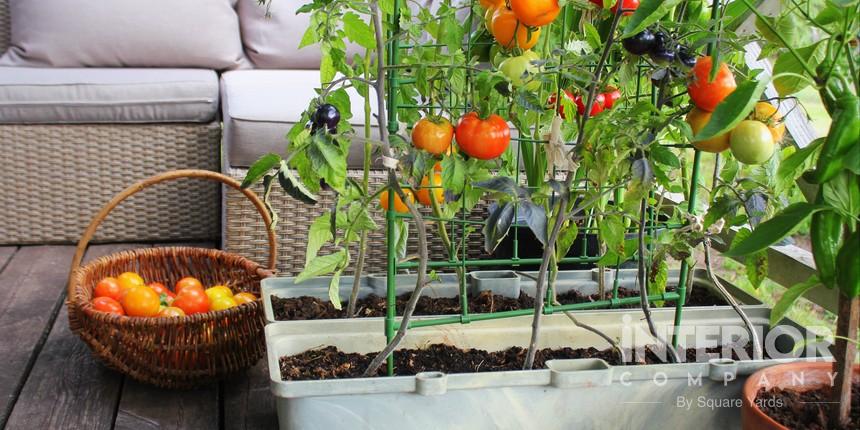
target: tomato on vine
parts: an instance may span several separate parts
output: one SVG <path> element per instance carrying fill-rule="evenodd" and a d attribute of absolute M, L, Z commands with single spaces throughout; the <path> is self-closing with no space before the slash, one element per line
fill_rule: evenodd
<path fill-rule="evenodd" d="M 454 133 L 453 125 L 445 118 L 437 116 L 433 116 L 423 118 L 416 123 L 412 131 L 412 140 L 414 147 L 424 150 L 434 155 L 441 155 L 447 152 L 451 146 Z"/>
<path fill-rule="evenodd" d="M 727 132 L 721 135 L 713 137 L 709 139 L 701 141 L 693 141 L 692 144 L 694 148 L 707 152 L 718 153 L 727 150 L 730 145 L 729 139 L 731 134 Z M 712 113 L 694 107 L 687 115 L 686 120 L 689 123 L 694 135 L 699 133 L 706 125 L 710 120 Z"/>
<path fill-rule="evenodd" d="M 778 113 L 778 108 L 767 102 L 758 102 L 751 116 L 753 119 L 765 123 L 768 127 L 773 137 L 774 143 L 779 143 L 782 139 L 785 133 L 786 126 L 782 120 L 783 119 L 782 115 Z"/>
<path fill-rule="evenodd" d="M 533 29 L 518 21 L 516 16 L 511 9 L 504 7 L 496 8 L 496 10 L 492 17 L 491 32 L 499 44 L 508 49 L 516 47 L 525 50 L 529 49 L 536 45 L 539 39 L 541 31 L 540 28 Z"/>
<path fill-rule="evenodd" d="M 444 189 L 441 188 L 442 182 L 442 177 L 440 173 L 434 173 L 432 176 L 432 183 L 431 185 L 430 175 L 425 176 L 422 180 L 420 185 L 421 185 L 417 192 L 417 198 L 420 203 L 425 206 L 431 207 L 432 205 L 431 194 L 433 200 L 435 200 L 438 205 L 444 204 Z"/>
<path fill-rule="evenodd" d="M 529 26 L 536 27 L 542 26 L 553 22 L 560 12 L 560 8 L 557 0 L 510 0 L 510 6 L 512 10 L 521 23 Z"/>
<path fill-rule="evenodd" d="M 612 109 L 616 103 L 620 99 L 622 95 L 619 89 L 612 86 L 608 86 L 603 94 L 604 98 L 604 109 Z"/>
<path fill-rule="evenodd" d="M 754 165 L 762 164 L 769 160 L 774 154 L 776 146 L 773 139 L 773 136 L 767 125 L 759 121 L 751 120 L 743 120 L 730 132 L 730 144 L 731 152 L 738 161 L 745 164 Z"/>
<path fill-rule="evenodd" d="M 409 213 L 409 209 L 406 203 L 405 203 L 395 191 L 394 196 L 394 206 L 393 211 L 400 213 Z M 380 200 L 380 204 L 383 210 L 389 210 L 389 191 L 387 190 L 381 193 L 379 198 Z M 415 199 L 412 191 L 408 189 L 404 189 L 403 191 L 410 203 L 414 203 Z"/>
<path fill-rule="evenodd" d="M 715 78 L 712 82 L 709 79 L 712 66 L 712 58 L 709 56 L 705 56 L 698 59 L 691 72 L 691 80 L 688 86 L 688 93 L 694 105 L 699 108 L 709 112 L 713 112 L 717 105 L 721 102 L 731 93 L 735 90 L 737 86 L 734 77 L 727 64 L 723 63 L 720 64 Z"/>
<path fill-rule="evenodd" d="M 640 0 L 622 0 L 621 4 L 623 12 L 622 13 L 623 16 L 629 16 L 633 14 L 640 4 Z M 589 0 L 598 7 L 603 9 L 603 0 Z M 613 15 L 617 12 L 618 4 L 617 0 L 612 7 L 611 5 L 610 11 Z"/>
<path fill-rule="evenodd" d="M 455 131 L 458 146 L 465 154 L 473 158 L 484 160 L 494 159 L 503 154 L 507 149 L 510 143 L 510 129 L 506 121 L 498 115 L 493 114 L 485 119 L 480 118 L 477 112 L 473 111 L 462 117 Z"/>
<path fill-rule="evenodd" d="M 539 70 L 532 62 L 538 60 L 539 56 L 532 51 L 527 51 L 521 55 L 509 58 L 505 60 L 499 65 L 499 69 L 508 79 L 515 88 L 521 87 L 533 91 L 539 90 L 541 82 L 530 77 L 537 74 Z"/>
<path fill-rule="evenodd" d="M 553 109 L 551 108 L 555 107 L 556 111 L 562 119 L 566 119 L 566 115 L 564 105 L 563 103 L 559 103 L 556 107 L 557 95 L 554 91 L 550 96 L 548 100 L 548 108 Z M 563 91 L 564 96 L 571 104 L 575 104 L 575 99 L 573 94 L 567 90 Z"/>
<path fill-rule="evenodd" d="M 505 4 L 505 0 L 480 0 L 480 3 L 482 7 L 486 9 L 495 8 L 499 7 Z"/>
<path fill-rule="evenodd" d="M 656 39 L 654 33 L 648 29 L 644 29 L 643 31 L 621 41 L 623 48 L 632 54 L 637 55 L 644 55 L 652 51 L 656 44 Z"/>
<path fill-rule="evenodd" d="M 603 112 L 605 105 L 605 96 L 602 94 L 597 94 L 591 107 L 590 111 L 589 116 L 593 117 Z M 586 110 L 585 103 L 586 102 L 581 95 L 577 95 L 574 100 L 575 104 L 576 104 L 579 115 L 584 115 Z"/>

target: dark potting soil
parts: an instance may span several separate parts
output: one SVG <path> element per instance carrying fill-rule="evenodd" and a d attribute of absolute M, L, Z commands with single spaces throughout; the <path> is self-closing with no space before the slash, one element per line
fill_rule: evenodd
<path fill-rule="evenodd" d="M 769 416 L 781 424 L 791 429 L 830 430 L 837 430 L 860 429 L 860 383 L 855 379 L 852 385 L 852 394 L 851 423 L 846 427 L 839 428 L 832 425 L 829 419 L 830 397 L 830 387 L 800 392 L 788 389 L 773 388 L 769 390 L 762 389 L 757 393 L 756 402 L 760 409 Z"/>
<path fill-rule="evenodd" d="M 346 318 L 347 303 L 343 303 L 343 310 L 337 310 L 329 301 L 307 296 L 292 298 L 282 298 L 272 295 L 272 303 L 275 319 L 280 321 L 301 320 L 331 319 Z M 531 308 L 535 305 L 532 298 L 523 293 L 516 299 L 485 292 L 469 298 L 469 313 L 487 313 Z M 460 313 L 459 298 L 432 298 L 423 295 L 419 300 L 414 315 L 447 315 Z M 386 301 L 384 297 L 371 295 L 357 302 L 356 317 L 385 317 Z M 700 306 L 725 305 L 724 300 L 705 288 L 696 288 L 688 298 L 686 306 Z M 558 295 L 558 301 L 563 304 L 594 302 L 599 299 L 597 294 L 585 296 L 574 290 Z M 397 315 L 402 315 L 411 293 L 407 293 L 397 297 L 396 304 Z M 638 296 L 638 291 L 626 289 L 619 289 L 619 298 Z M 674 302 L 665 302 L 663 306 L 674 306 Z M 625 308 L 635 308 L 639 304 L 622 306 Z"/>
<path fill-rule="evenodd" d="M 443 344 L 434 344 L 422 349 L 399 350 L 395 354 L 395 376 L 413 375 L 427 371 L 438 371 L 446 373 L 467 373 L 521 370 L 527 350 L 518 346 L 496 352 L 474 349 L 465 350 Z M 357 378 L 361 376 L 376 354 L 345 353 L 332 346 L 328 346 L 291 356 L 282 356 L 279 361 L 282 380 L 311 380 Z M 548 360 L 558 359 L 600 358 L 615 366 L 621 364 L 621 358 L 615 349 L 577 348 L 566 348 L 538 350 L 533 368 L 540 369 L 545 368 Z M 663 363 L 660 347 L 647 346 L 642 361 L 632 361 L 627 364 L 654 364 Z M 706 359 L 706 353 L 719 354 L 723 348 L 717 347 L 685 350 L 688 362 L 695 361 L 698 355 L 702 360 Z M 385 366 L 381 366 L 375 376 L 386 376 Z M 625 352 L 627 356 L 632 358 L 634 354 Z"/>

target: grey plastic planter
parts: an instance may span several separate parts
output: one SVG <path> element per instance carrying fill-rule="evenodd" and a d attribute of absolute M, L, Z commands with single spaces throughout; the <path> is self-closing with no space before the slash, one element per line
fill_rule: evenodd
<path fill-rule="evenodd" d="M 504 297 L 517 298 L 520 296 L 521 288 L 521 281 L 520 276 L 513 271 L 504 270 L 506 271 L 478 271 L 469 273 L 469 295 L 477 295 L 483 292 L 488 291 L 495 295 L 500 295 Z"/>
<path fill-rule="evenodd" d="M 322 277 L 295 284 L 293 278 L 272 277 L 263 280 L 261 288 L 265 315 L 268 322 L 276 322 L 271 303 L 271 295 L 284 298 L 306 296 L 327 300 L 330 277 Z M 498 294 L 502 294 L 501 288 L 510 288 L 504 295 L 512 294 L 515 287 L 533 298 L 536 288 L 535 282 L 528 277 L 518 276 L 516 282 L 512 279 L 493 279 L 504 273 L 512 274 L 508 271 L 475 271 L 467 274 L 470 289 L 474 292 L 477 288 L 475 284 L 480 284 L 480 288 L 493 290 Z M 598 293 L 598 270 L 594 270 L 563 271 L 558 274 L 556 285 L 558 295 L 574 290 L 586 295 Z M 460 289 L 456 274 L 439 274 L 440 280 L 429 284 L 424 290 L 423 295 L 430 297 L 456 297 Z M 386 277 L 370 275 L 362 277 L 359 298 L 364 298 L 371 294 L 386 296 Z M 765 307 L 760 301 L 724 280 L 724 285 L 735 298 L 746 307 Z M 410 292 L 414 289 L 417 275 L 397 275 L 396 296 Z M 636 269 L 624 269 L 619 271 L 619 286 L 623 289 L 636 289 Z M 693 288 L 714 289 L 703 270 L 692 271 Z M 346 301 L 350 295 L 353 279 L 348 275 L 340 278 L 340 296 L 342 301 Z M 614 280 L 614 271 L 607 270 L 605 274 L 607 291 L 611 291 Z M 669 273 L 669 286 L 674 287 L 678 277 L 678 271 L 674 270 Z M 654 312 L 674 312 L 674 308 L 655 308 Z M 502 282 L 517 283 L 516 287 L 510 285 L 504 287 Z M 712 308 L 728 308 L 728 306 L 717 306 Z M 537 275 L 533 271 L 528 274 Z"/>
<path fill-rule="evenodd" d="M 267 325 L 266 330 L 271 387 L 276 399 L 281 429 L 437 429 L 460 428 L 473 430 L 490 429 L 672 429 L 679 428 L 714 429 L 739 428 L 742 379 L 758 369 L 779 363 L 800 360 L 796 358 L 755 361 L 714 360 L 710 363 L 697 363 L 639 366 L 611 366 L 599 359 L 550 361 L 547 369 L 488 373 L 448 374 L 429 372 L 411 376 L 313 381 L 281 381 L 279 357 L 331 345 L 345 352 L 368 353 L 380 350 L 385 342 L 381 318 L 353 320 L 302 321 Z M 530 333 L 530 317 L 412 329 L 405 339 L 402 348 L 418 348 L 435 343 L 494 351 L 527 344 Z M 606 342 L 592 333 L 576 327 L 563 315 L 545 316 L 540 347 L 609 347 Z M 619 339 L 627 329 L 637 333 L 645 330 L 639 310 L 614 312 L 578 312 L 577 318 Z M 684 328 L 736 326 L 738 318 L 731 310 L 696 308 L 685 311 Z M 767 332 L 768 309 L 748 309 L 750 319 Z M 664 328 L 672 324 L 672 313 L 655 313 L 657 326 Z M 791 349 L 793 339 L 782 336 L 775 341 L 785 352 Z M 654 344 L 654 340 L 646 336 L 637 336 L 632 345 Z M 708 342 L 700 341 L 696 346 L 715 346 L 724 342 L 714 338 Z M 692 344 L 696 335 L 691 334 L 681 337 L 681 344 Z M 633 324 L 625 329 L 620 320 Z"/>

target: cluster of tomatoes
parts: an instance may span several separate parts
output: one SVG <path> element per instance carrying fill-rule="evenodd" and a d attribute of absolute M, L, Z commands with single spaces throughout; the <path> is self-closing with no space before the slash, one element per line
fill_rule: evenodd
<path fill-rule="evenodd" d="M 675 42 L 668 34 L 661 30 L 652 31 L 651 29 L 646 29 L 641 32 L 631 37 L 622 40 L 622 45 L 628 53 L 636 55 L 648 55 L 651 60 L 659 64 L 664 64 L 671 63 L 676 61 L 687 68 L 692 68 L 696 63 L 696 59 L 694 55 L 687 46 Z"/>
<path fill-rule="evenodd" d="M 141 276 L 133 272 L 125 272 L 116 277 L 107 277 L 100 280 L 95 287 L 92 303 L 95 310 L 112 314 L 142 317 L 177 317 L 227 309 L 255 301 L 257 297 L 250 293 L 244 292 L 233 293 L 230 288 L 224 285 L 215 286 L 205 289 L 198 279 L 191 277 L 184 277 L 177 282 L 172 291 L 162 283 L 156 282 L 145 283 Z"/>
<path fill-rule="evenodd" d="M 608 86 L 602 93 L 596 94 L 594 101 L 589 112 L 589 116 L 593 117 L 601 113 L 605 110 L 612 109 L 622 96 L 620 90 L 612 86 Z M 585 115 L 586 107 L 587 100 L 584 99 L 582 95 L 578 95 L 574 96 L 570 91 L 564 90 L 563 92 L 566 98 L 576 106 L 579 115 Z M 566 120 L 566 114 L 563 103 L 556 106 L 556 94 L 553 94 L 549 97 L 548 104 L 550 108 L 555 107 L 561 118 Z"/>
<path fill-rule="evenodd" d="M 735 158 L 742 163 L 754 165 L 765 163 L 772 157 L 785 132 L 785 126 L 782 122 L 782 117 L 774 106 L 766 102 L 759 102 L 747 118 L 730 131 L 707 140 L 693 142 L 693 146 L 702 151 L 718 153 L 730 149 Z M 695 107 L 686 117 L 695 135 L 702 130 L 710 120 L 712 113 L 718 105 L 736 89 L 735 79 L 729 67 L 724 63 L 720 64 L 714 81 L 709 79 L 713 63 L 711 57 L 707 56 L 698 59 L 692 70 L 688 87 L 688 93 Z"/>

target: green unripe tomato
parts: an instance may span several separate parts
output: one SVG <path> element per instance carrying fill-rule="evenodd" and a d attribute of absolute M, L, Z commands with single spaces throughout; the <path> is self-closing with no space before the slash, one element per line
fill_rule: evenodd
<path fill-rule="evenodd" d="M 524 88 L 533 91 L 540 89 L 541 82 L 535 79 L 535 75 L 539 72 L 539 68 L 530 62 L 537 60 L 537 55 L 528 51 L 522 55 L 515 57 L 511 57 L 505 60 L 500 64 L 499 69 L 508 79 L 515 88 Z"/>
<path fill-rule="evenodd" d="M 773 155 L 775 151 L 775 145 L 772 134 L 766 124 L 753 120 L 743 120 L 735 129 L 731 131 L 730 140 L 730 148 L 732 153 L 738 161 L 745 164 L 754 165 L 762 164 L 769 160 Z"/>

